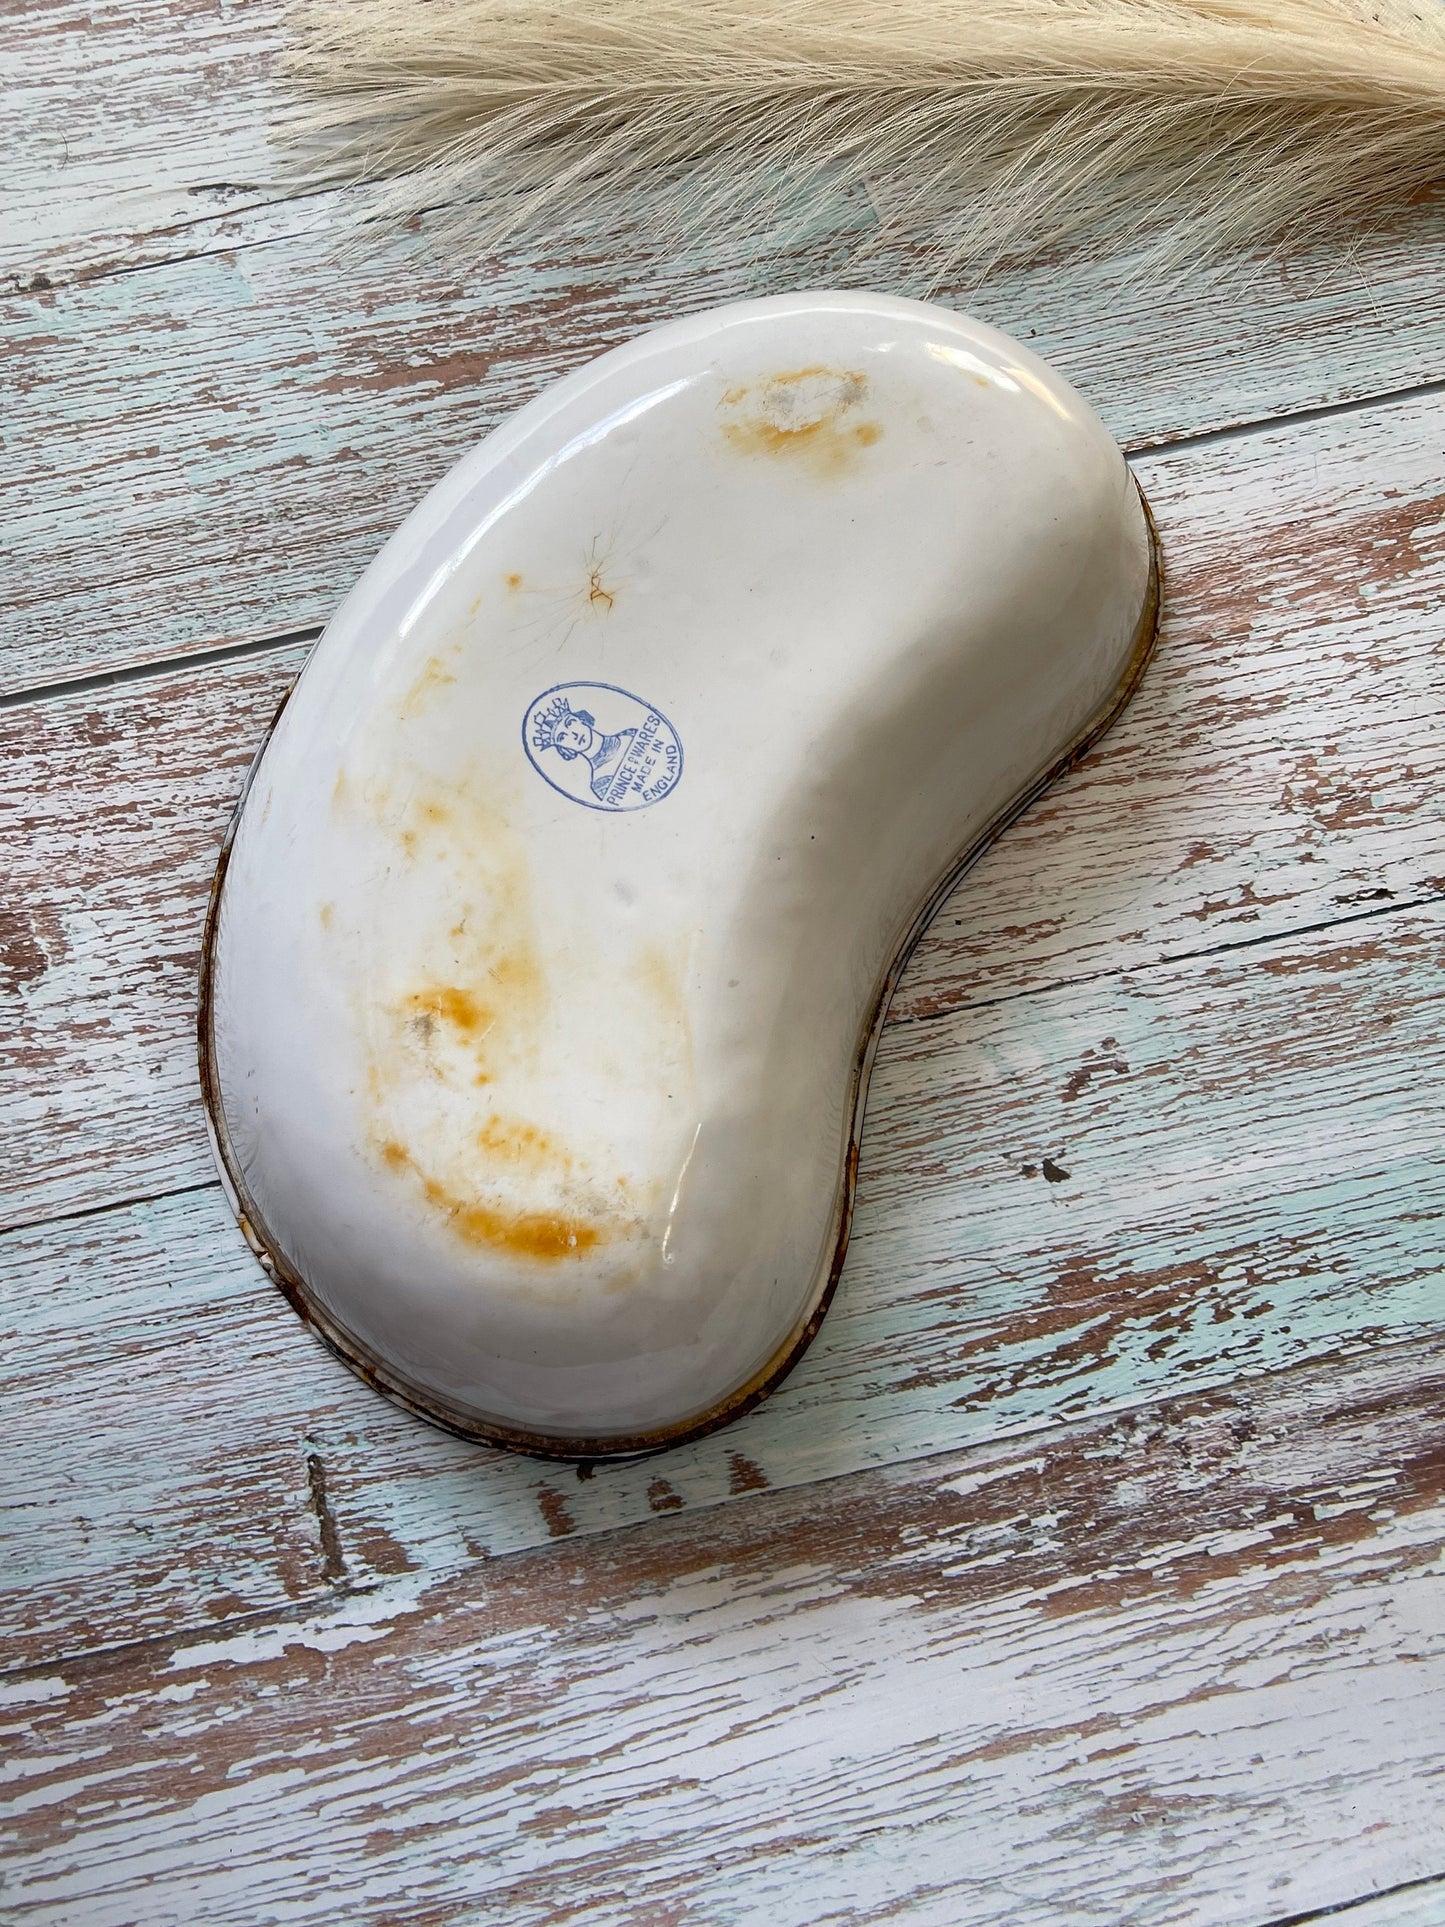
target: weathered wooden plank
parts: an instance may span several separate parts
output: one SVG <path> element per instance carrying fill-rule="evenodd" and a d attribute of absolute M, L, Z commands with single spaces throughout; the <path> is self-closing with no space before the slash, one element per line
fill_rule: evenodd
<path fill-rule="evenodd" d="M 4 1251 L 3 1343 L 6 1426 L 5 1472 L 0 1475 L 0 1652 L 9 1663 L 287 1604 L 324 1593 L 328 1580 L 307 1425 L 335 1411 L 308 1339 L 283 1327 L 220 1236 L 220 1194 L 204 1193 L 73 1222 L 12 1240 Z M 185 1229 L 198 1206 L 211 1232 L 201 1263 L 184 1263 Z"/>
<path fill-rule="evenodd" d="M 135 0 L 97 5 L 88 0 L 30 0 L 0 11 L 5 53 L 0 98 L 7 130 L 5 179 L 0 182 L 0 286 L 24 292 L 296 234 L 350 232 L 347 197 L 322 193 L 291 199 L 295 184 L 266 132 L 272 113 L 288 96 L 274 62 L 285 41 L 285 6 L 273 0 Z M 1225 353 L 1236 362 L 1251 308 L 1286 311 L 1302 289 L 1328 313 L 1330 341 L 1315 344 L 1326 362 L 1340 349 L 1348 360 L 1361 324 L 1392 337 L 1431 296 L 1420 279 L 1433 271 L 1425 252 L 1439 227 L 1428 210 L 1412 213 L 1343 254 L 1338 246 L 1293 259 L 1284 271 L 1268 258 L 1245 263 L 1218 315 L 1234 321 Z M 879 286 L 914 285 L 907 247 L 878 252 L 871 273 Z M 1156 304 L 1187 305 L 1203 295 L 1197 268 L 1184 285 L 1151 289 Z M 613 224 L 630 255 L 646 244 L 621 209 Z M 1092 280 L 1090 264 L 1071 258 L 1063 274 L 1072 285 Z M 1045 285 L 1060 278 L 1058 263 L 1040 270 Z M 1032 294 L 1014 310 L 1028 316 L 1039 306 Z M 1254 357 L 1270 352 L 1263 337 L 1248 342 Z M 960 281 L 951 292 L 964 299 L 972 283 Z"/>
<path fill-rule="evenodd" d="M 1122 723 L 1086 772 L 1047 795 L 1006 837 L 938 916 L 894 1006 L 899 1017 L 1034 986 L 1046 976 L 1118 967 L 1434 894 L 1445 876 L 1445 520 L 1445 395 L 1306 426 L 1279 426 L 1217 448 L 1136 458 L 1134 466 L 1159 515 L 1166 551 L 1166 615 L 1161 656 Z"/>
<path fill-rule="evenodd" d="M 1331 1911 L 1329 1918 L 1335 1927 L 1440 1927 L 1445 1918 L 1445 1881 L 1427 1880 L 1417 1883 L 1411 1882 L 1393 1890 Z"/>
<path fill-rule="evenodd" d="M 757 1413 L 720 1435 L 653 1461 L 575 1471 L 468 1448 L 392 1410 L 323 1355 L 258 1271 L 213 1190 L 0 1239 L 8 1323 L 6 1408 L 25 1415 L 0 1477 L 14 1510 L 1 1628 L 7 1661 L 174 1626 L 401 1569 L 454 1570 L 479 1556 L 1017 1434 L 1166 1397 L 1180 1386 L 1235 1382 L 1445 1326 L 1445 1154 L 1437 1128 L 1445 1049 L 1438 1017 L 1445 905 L 974 1007 L 890 1031 L 882 1046 L 865 1146 L 854 1246 L 825 1329 L 796 1375 Z M 280 1521 L 274 1560 L 255 1519 Z"/>
<path fill-rule="evenodd" d="M 10 709 L 2 714 L 6 884 L 3 937 L 4 1054 L 7 1066 L 3 1179 L 8 1221 L 93 1205 L 116 1193 L 98 1175 L 119 1157 L 131 1195 L 212 1175 L 200 1124 L 193 1041 L 200 924 L 219 840 L 250 758 L 304 652 L 293 649 L 189 679 L 177 675 L 43 708 Z"/>
<path fill-rule="evenodd" d="M 6 130 L 4 183 L 0 188 L 0 286 L 23 288 L 192 251 L 198 230 L 251 234 L 260 223 L 237 218 L 237 210 L 276 195 L 274 157 L 267 151 L 266 124 L 275 94 L 270 65 L 281 40 L 281 7 L 262 0 L 236 6 L 225 0 L 110 0 L 30 0 L 0 11 L 0 40 L 4 53 L 0 106 Z"/>
<path fill-rule="evenodd" d="M 1148 1927 L 1273 1923 L 1439 1875 L 1445 1865 L 1445 1777 L 1437 1742 L 1445 1704 L 1445 1499 L 1439 1351 L 1395 1348 L 1353 1367 L 1174 1401 L 1149 1415 L 1079 1426 L 1051 1438 L 751 1499 L 721 1512 L 493 1561 L 438 1585 L 409 1576 L 314 1612 L 42 1669 L 5 1687 L 11 1779 L 6 1899 L 25 1918 L 73 1927 L 360 1920 L 636 1927 L 642 1922 L 904 1921 L 961 1927 L 1127 1920 Z"/>
<path fill-rule="evenodd" d="M 718 240 L 669 249 L 640 236 L 627 209 L 573 233 L 551 232 L 469 265 L 438 244 L 425 224 L 337 260 L 319 234 L 292 235 L 235 253 L 202 255 L 10 301 L 0 313 L 0 352 L 23 376 L 7 408 L 9 561 L 0 601 L 8 639 L 2 686 L 12 689 L 317 626 L 407 509 L 504 414 L 565 370 L 664 318 L 747 293 L 862 279 L 902 293 L 921 286 L 911 254 L 899 247 L 853 258 L 873 229 L 873 213 L 857 195 L 817 221 L 806 240 L 752 263 Z M 1162 299 L 1118 264 L 1048 265 L 948 296 L 1018 334 L 1069 373 L 1124 440 L 1143 443 L 1445 378 L 1445 252 L 1401 245 L 1370 258 L 1370 320 L 1362 322 L 1358 269 L 1338 262 L 1263 268 L 1242 286 L 1193 283 Z"/>
<path fill-rule="evenodd" d="M 942 911 L 905 977 L 894 1015 L 902 1020 L 1087 974 L 1261 937 L 1439 893 L 1445 873 L 1445 721 L 1440 664 L 1445 628 L 1445 556 L 1438 451 L 1445 434 L 1445 398 L 1430 397 L 1140 461 L 1169 549 L 1168 611 L 1161 654 L 1126 717 L 1092 761 L 1011 831 Z M 9 886 L 1 976 L 11 1057 L 3 1223 L 23 1222 L 210 1176 L 197 1102 L 192 1043 L 196 952 L 214 852 L 246 761 L 301 654 L 291 651 L 3 712 L 0 722 Z"/>

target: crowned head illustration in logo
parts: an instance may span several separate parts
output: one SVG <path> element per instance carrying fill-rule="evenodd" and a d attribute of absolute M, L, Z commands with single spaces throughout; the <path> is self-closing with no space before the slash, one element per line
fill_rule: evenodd
<path fill-rule="evenodd" d="M 681 777 L 683 759 L 681 741 L 671 723 L 657 710 L 626 691 L 601 683 L 573 683 L 548 689 L 531 704 L 523 721 L 523 744 L 531 765 L 555 790 L 588 807 L 617 812 L 645 808 L 668 795 Z"/>

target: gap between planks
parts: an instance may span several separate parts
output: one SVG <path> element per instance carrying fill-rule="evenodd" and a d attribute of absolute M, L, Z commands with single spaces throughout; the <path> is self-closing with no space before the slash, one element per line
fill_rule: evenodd
<path fill-rule="evenodd" d="M 566 369 L 662 320 L 741 296 L 832 281 L 848 236 L 831 230 L 811 237 L 795 256 L 748 269 L 705 250 L 668 258 L 647 278 L 616 232 L 518 248 L 471 276 L 440 263 L 424 237 L 393 233 L 367 262 L 325 267 L 311 248 L 281 241 L 228 265 L 222 257 L 151 275 L 144 291 L 102 282 L 11 320 L 2 344 L 24 374 L 7 424 L 8 460 L 25 487 L 13 525 L 7 681 L 26 689 L 318 626 L 408 506 L 500 418 Z M 1067 373 L 1125 445 L 1156 442 L 1431 384 L 1442 372 L 1445 257 L 1400 249 L 1385 311 L 1362 327 L 1356 290 L 1299 263 L 1274 267 L 1238 299 L 1192 286 L 1171 299 L 1134 289 L 1118 264 L 1083 263 L 1068 276 L 1032 269 L 993 280 L 968 304 Z M 879 285 L 911 291 L 905 252 L 871 263 Z"/>
<path fill-rule="evenodd" d="M 1438 1543 L 1445 1487 L 1438 1442 L 1441 1359 L 1433 1342 L 1096 1420 L 1037 1438 L 751 1498 L 747 1505 L 480 1563 L 449 1577 L 402 1576 L 364 1596 L 315 1601 L 309 1612 L 62 1662 L 8 1688 L 6 1712 L 25 1772 L 11 1830 L 11 1894 L 41 1920 L 120 1927 L 144 1887 L 147 1923 L 364 1918 L 505 1920 L 517 1927 L 574 1919 L 615 1927 L 656 1919 L 735 1919 L 739 1896 L 774 1927 L 808 1927 L 856 1903 L 865 1917 L 1038 1927 L 1092 1917 L 1153 1923 L 1305 1920 L 1356 1905 L 1364 1927 L 1421 1918 L 1380 1912 L 1383 1896 L 1428 1892 L 1442 1869 L 1433 1708 L 1445 1699 Z"/>
<path fill-rule="evenodd" d="M 901 1033 L 881 1049 L 845 1285 L 812 1351 L 772 1400 L 724 1433 L 656 1460 L 573 1471 L 459 1444 L 398 1413 L 322 1352 L 256 1268 L 217 1191 L 4 1240 L 12 1428 L 7 1480 L 23 1504 L 11 1532 L 6 1638 L 24 1655 L 41 1639 L 62 1650 L 314 1592 L 326 1557 L 308 1455 L 322 1460 L 333 1559 L 357 1575 L 457 1568 L 483 1556 L 671 1513 L 711 1510 L 768 1485 L 776 1491 L 945 1450 L 978 1447 L 1176 1394 L 1180 1385 L 1248 1389 L 1309 1361 L 1337 1364 L 1441 1326 L 1438 1089 L 1442 1046 L 1432 1000 L 1445 919 L 1438 906 L 1388 944 L 1280 943 L 1273 973 L 1233 958 L 1058 1000 L 1052 1013 L 1017 1006 Z M 1058 1185 L 1017 1164 L 1032 1148 L 1068 1158 Z"/>
<path fill-rule="evenodd" d="M 1236 445 L 1141 458 L 1164 528 L 1170 582 L 1161 651 L 1129 709 L 1102 746 L 1013 826 L 935 916 L 894 998 L 891 1030 L 919 1016 L 1010 1000 L 1015 990 L 1078 983 L 1357 918 L 1375 906 L 1425 904 L 1445 886 L 1439 799 L 1445 776 L 1445 719 L 1438 700 L 1444 519 L 1438 469 L 1442 400 L 1435 397 L 1290 429 L 1270 427 Z M 16 898 L 6 939 L 20 1068 L 10 1100 L 29 1135 L 13 1147 L 10 1221 L 33 1224 L 88 1205 L 156 1194 L 212 1173 L 195 1126 L 192 967 L 215 844 L 259 736 L 303 650 L 294 648 L 99 691 L 7 712 Z"/>
<path fill-rule="evenodd" d="M 964 1468 L 954 1485 L 963 1493 L 1041 1469 L 1053 1458 L 1077 1456 L 1101 1437 L 1195 1422 L 1189 1414 L 1249 1413 L 1257 1401 L 1310 1400 L 1338 1420 L 1346 1419 L 1364 1397 L 1359 1388 L 1380 1376 L 1406 1390 L 1412 1382 L 1410 1363 L 1423 1357 L 1419 1330 L 1390 1343 L 1319 1358 L 1264 1376 L 1163 1388 L 1071 1418 L 1015 1428 L 963 1445 L 952 1439 L 890 1461 L 850 1463 L 795 1483 L 772 1484 L 764 1475 L 735 1478 L 726 1504 L 805 1503 L 808 1495 L 856 1481 L 930 1482 L 947 1461 Z M 0 1659 L 0 1714 L 10 1692 L 66 1669 L 102 1668 L 154 1652 L 210 1645 L 219 1632 L 231 1637 L 299 1630 L 394 1594 L 409 1602 L 462 1579 L 473 1568 L 483 1572 L 546 1554 L 551 1547 L 590 1545 L 607 1558 L 611 1546 L 654 1531 L 661 1522 L 708 1521 L 719 1504 L 667 1506 L 635 1515 L 604 1517 L 558 1532 L 474 1551 L 466 1559 L 353 1575 L 357 1555 L 330 1503 L 322 1445 L 309 1435 L 302 1438 L 301 1466 L 315 1531 L 314 1585 L 292 1601 L 170 1624 L 129 1638 L 81 1644 L 31 1659 Z M 588 1483 L 612 1465 L 521 1460 L 521 1465 L 555 1486 Z M 676 1454 L 666 1450 L 635 1462 L 635 1469 L 659 1474 Z M 1238 1441 L 1250 1435 L 1253 1419 L 1235 1418 Z M 428 1432 L 424 1423 L 391 1407 L 393 1415 Z M 464 1447 L 480 1456 L 498 1457 L 489 1447 Z M 1324 1395 L 1328 1382 L 1341 1388 L 1333 1402 Z"/>
<path fill-rule="evenodd" d="M 1355 1898 L 1266 1921 L 1260 1927 L 1310 1927 L 1318 1921 L 1335 1920 L 1343 1927 L 1440 1927 L 1445 1920 L 1445 1875 L 1428 1875 L 1422 1878 L 1404 1881 Z"/>
<path fill-rule="evenodd" d="M 890 1033 L 914 1026 L 941 1022 L 959 1013 L 991 1010 L 1030 998 L 1043 997 L 1100 983 L 1125 972 L 1163 968 L 1212 959 L 1256 947 L 1277 946 L 1279 932 L 1250 936 L 1240 936 L 1183 950 L 1165 952 L 1141 965 L 1121 964 L 1112 969 L 1077 972 L 1014 987 L 997 996 L 981 996 L 945 1009 L 889 1012 L 886 1022 Z M 0 1236 L 81 1222 L 140 1205 L 158 1203 L 221 1188 L 218 1178 L 169 1186 L 163 1185 L 118 1195 L 91 1206 L 0 1222 Z M 1440 902 L 1440 892 L 1398 901 L 1316 923 L 1293 926 L 1289 935 L 1300 939 L 1412 914 Z"/>
<path fill-rule="evenodd" d="M 281 630 L 235 643 L 203 647 L 172 656 L 160 656 L 83 676 L 0 689 L 0 710 L 99 692 L 167 674 L 174 674 L 306 645 L 314 645 L 323 632 L 323 626 L 313 625 L 299 630 Z M 1445 378 L 1315 407 L 1291 408 L 1216 428 L 1121 443 L 1126 458 L 1160 455 L 1244 440 L 1252 436 L 1357 414 L 1364 410 L 1406 403 L 1445 393 Z"/>

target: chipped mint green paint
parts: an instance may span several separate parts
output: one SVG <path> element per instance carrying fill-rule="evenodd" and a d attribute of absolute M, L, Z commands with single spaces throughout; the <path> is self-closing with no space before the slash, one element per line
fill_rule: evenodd
<path fill-rule="evenodd" d="M 859 283 L 915 294 L 922 283 L 906 252 L 890 247 L 851 262 L 873 217 L 856 199 L 816 223 L 800 247 L 752 265 L 711 248 L 643 251 L 623 287 L 616 285 L 615 225 L 517 245 L 465 271 L 423 235 L 399 235 L 331 260 L 311 232 L 230 253 L 202 253 L 12 302 L 4 323 L 9 360 L 24 374 L 6 409 L 7 459 L 27 484 L 8 526 L 10 633 L 3 674 L 9 688 L 315 627 L 323 621 L 407 509 L 505 413 L 557 375 L 668 316 L 791 285 Z M 1245 291 L 1196 283 L 1163 302 L 1108 263 L 1008 275 L 941 294 L 1045 354 L 1086 396 L 1118 439 L 1134 446 L 1428 380 L 1445 367 L 1445 258 L 1382 243 L 1369 269 L 1378 327 L 1358 329 L 1358 292 L 1327 268 L 1259 269 Z"/>
<path fill-rule="evenodd" d="M 319 1350 L 261 1278 L 213 1189 L 3 1240 L 15 1390 L 45 1376 L 42 1429 L 6 1457 L 5 1480 L 26 1503 L 10 1566 L 17 1610 L 84 1644 L 78 1602 L 107 1574 L 111 1637 L 205 1621 L 219 1595 L 250 1611 L 320 1587 L 305 1456 L 317 1453 L 352 1580 L 410 1567 L 451 1569 L 473 1557 L 644 1519 L 663 1509 L 707 1507 L 738 1497 L 755 1475 L 778 1488 L 1033 1430 L 1439 1330 L 1445 1305 L 1445 1153 L 1434 1125 L 1445 1060 L 1432 994 L 1445 954 L 1445 906 L 1390 918 L 1390 943 L 1363 955 L 1377 929 L 1330 931 L 1040 993 L 888 1031 L 875 1073 L 853 1246 L 833 1312 L 808 1358 L 764 1408 L 716 1437 L 637 1465 L 599 1466 L 591 1477 L 453 1443 L 392 1410 Z M 79 1514 L 89 1521 L 79 1557 L 57 1524 Z M 1045 1154 L 1070 1176 L 1052 1184 L 1039 1171 Z M 1398 1052 L 1416 1072 L 1402 1092 Z"/>
<path fill-rule="evenodd" d="M 1438 394 L 1145 458 L 1140 465 L 1172 561 L 1162 644 L 1142 688 L 1099 752 L 1025 815 L 962 883 L 925 935 L 895 998 L 894 1022 L 1089 976 L 1401 908 L 1439 895 L 1445 865 L 1445 731 L 1436 702 L 1445 571 L 1438 473 L 1445 400 Z M 11 1072 L 6 1107 L 16 1126 L 6 1182 L 11 1223 L 210 1178 L 193 1065 L 194 953 L 218 841 L 252 752 L 303 652 L 279 648 L 261 656 L 9 710 L 0 721 L 0 801 L 26 964 L 13 987 L 16 1032 L 44 1038 Z"/>
<path fill-rule="evenodd" d="M 6 687 L 28 697 L 4 715 L 0 951 L 5 1176 L 0 1292 L 5 1904 L 54 1927 L 412 1919 L 794 1927 L 860 1914 L 928 1927 L 1057 1927 L 1060 1921 L 1249 1927 L 1324 1910 L 1359 1927 L 1438 1927 L 1445 1921 L 1438 1364 L 1445 1319 L 1439 986 L 1445 947 L 1443 253 L 1427 213 L 1365 247 L 1162 288 L 1107 263 L 1053 264 L 942 292 L 1054 360 L 1133 446 L 1206 436 L 1138 459 L 1164 529 L 1169 576 L 1162 652 L 1122 726 L 964 881 L 914 959 L 885 1038 L 864 1149 L 860 1220 L 842 1291 L 818 1346 L 767 1407 L 717 1438 L 649 1463 L 578 1473 L 474 1451 L 398 1414 L 322 1353 L 258 1275 L 210 1181 L 193 1080 L 194 961 L 208 872 L 247 757 L 300 650 L 275 645 L 321 622 L 408 507 L 499 416 L 559 371 L 666 316 L 747 292 L 857 280 L 917 293 L 917 261 L 891 241 L 851 268 L 849 247 L 877 230 L 860 196 L 754 267 L 699 246 L 663 249 L 615 219 L 456 263 L 436 233 L 372 235 L 337 262 L 346 196 L 278 200 L 264 135 L 281 0 L 38 0 L 0 25 L 11 139 L 0 206 L 7 397 Z M 36 686 L 130 665 L 134 682 L 45 699 Z M 257 660 L 158 670 L 162 657 L 239 642 Z"/>
<path fill-rule="evenodd" d="M 1288 1374 L 1116 1420 L 928 1460 L 470 1567 L 449 1580 L 414 1571 L 281 1613 L 49 1665 L 0 1688 L 20 1788 L 9 1801 L 7 1896 L 51 1927 L 232 1927 L 428 1915 L 518 1927 L 636 1927 L 650 1917 L 801 1927 L 862 1912 L 956 1927 L 1050 1927 L 1075 1919 L 1237 1927 L 1431 1879 L 1440 1847 L 1437 1735 L 1445 1712 L 1445 1580 L 1435 1556 L 1445 1512 L 1412 1469 L 1432 1443 L 1441 1369 L 1423 1348 L 1400 1345 L 1343 1370 Z"/>

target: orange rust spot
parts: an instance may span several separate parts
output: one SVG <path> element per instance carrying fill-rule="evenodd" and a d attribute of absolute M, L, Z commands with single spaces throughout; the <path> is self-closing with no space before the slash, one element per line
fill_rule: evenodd
<path fill-rule="evenodd" d="M 433 655 L 427 659 L 400 705 L 398 714 L 405 719 L 417 715 L 425 706 L 429 698 L 437 689 L 455 682 L 455 676 L 438 655 Z"/>
<path fill-rule="evenodd" d="M 476 1134 L 479 1148 L 493 1156 L 520 1165 L 534 1167 L 556 1167 L 569 1172 L 573 1161 L 551 1134 L 522 1120 L 494 1117 Z"/>
<path fill-rule="evenodd" d="M 526 873 L 520 859 L 511 861 L 505 830 L 477 810 L 464 814 L 458 798 L 426 794 L 410 803 L 409 818 L 416 828 L 393 831 L 404 854 L 421 860 L 478 863 L 481 882 L 465 914 L 446 926 L 447 936 L 439 948 L 450 962 L 392 998 L 383 1008 L 384 1029 L 373 1029 L 372 1056 L 378 1072 L 377 1098 L 389 1105 L 389 1093 L 403 1093 L 420 1076 L 449 1085 L 457 1096 L 468 1087 L 487 1086 L 509 1066 L 533 1056 L 542 1041 L 541 1021 L 549 1004 L 548 984 L 531 925 Z M 471 1062 L 457 1060 L 459 1047 Z M 473 1123 L 464 1141 L 472 1143 Z"/>
<path fill-rule="evenodd" d="M 506 587 L 510 592 L 515 593 L 523 587 L 523 576 L 519 573 L 514 572 L 506 574 L 504 578 Z"/>
<path fill-rule="evenodd" d="M 495 957 L 487 974 L 498 990 L 511 997 L 536 995 L 544 988 L 543 973 L 538 959 L 531 949 L 503 953 Z"/>
<path fill-rule="evenodd" d="M 852 418 L 868 395 L 868 377 L 856 371 L 813 366 L 777 374 L 751 389 L 729 390 L 720 405 L 730 416 L 721 423 L 725 443 L 742 455 L 794 459 L 822 478 L 845 473 L 856 462 L 860 450 L 874 445 L 884 433 L 880 423 Z"/>
<path fill-rule="evenodd" d="M 372 821 L 396 841 L 407 858 L 414 858 L 430 844 L 433 855 L 438 853 L 439 840 L 433 833 L 452 823 L 452 806 L 431 794 L 409 795 L 397 793 L 399 786 L 375 779 L 365 785 L 361 798 Z"/>
<path fill-rule="evenodd" d="M 405 1146 L 390 1138 L 379 1145 L 380 1157 L 390 1170 L 410 1173 L 418 1182 L 424 1197 L 444 1218 L 451 1230 L 463 1241 L 530 1260 L 550 1262 L 578 1258 L 605 1241 L 606 1231 L 583 1217 L 560 1210 L 530 1210 L 461 1194 L 423 1172 Z"/>
<path fill-rule="evenodd" d="M 440 826 L 450 822 L 450 813 L 444 806 L 433 799 L 421 798 L 415 803 L 414 812 L 421 822 L 429 826 Z"/>
<path fill-rule="evenodd" d="M 822 438 L 826 425 L 821 421 L 793 427 L 762 420 L 744 423 L 724 425 L 724 436 L 731 445 L 743 453 L 776 455 L 797 453 Z"/>
<path fill-rule="evenodd" d="M 445 1023 L 464 1036 L 473 1037 L 489 1029 L 495 1020 L 494 1013 L 469 990 L 460 986 L 443 985 L 412 993 L 405 1000 L 405 1006 L 413 1018 L 424 1018 Z"/>
<path fill-rule="evenodd" d="M 467 1242 L 505 1251 L 511 1255 L 542 1261 L 555 1261 L 579 1257 L 602 1242 L 602 1232 L 584 1219 L 557 1212 L 529 1212 L 455 1198 L 434 1180 L 424 1180 L 423 1189 L 429 1203 L 445 1211 L 452 1228 Z"/>

